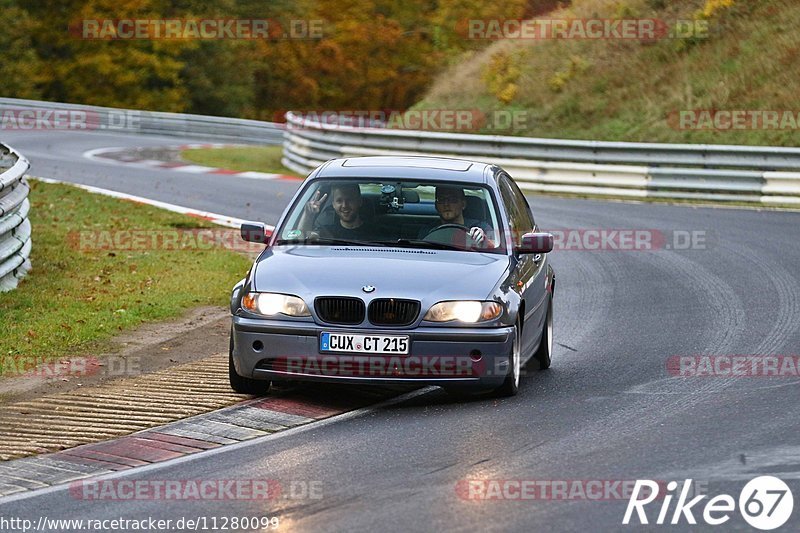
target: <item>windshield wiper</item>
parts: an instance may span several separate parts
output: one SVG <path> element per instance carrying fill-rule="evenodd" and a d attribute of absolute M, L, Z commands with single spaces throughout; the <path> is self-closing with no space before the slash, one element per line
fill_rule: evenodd
<path fill-rule="evenodd" d="M 372 241 L 376 244 L 399 246 L 415 248 L 424 248 L 446 250 L 465 251 L 465 248 L 443 243 L 411 239 L 401 239 L 403 238 L 395 240 L 377 241 Z"/>
<path fill-rule="evenodd" d="M 304 245 L 302 244 L 321 245 L 352 245 L 363 246 L 372 244 L 372 241 L 363 241 L 343 239 L 327 238 L 315 238 L 313 239 L 294 240 L 284 239 L 280 239 L 276 241 L 276 245 L 287 244 Z"/>
<path fill-rule="evenodd" d="M 373 246 L 378 245 L 385 246 L 394 246 L 443 250 L 466 251 L 465 248 L 443 243 L 421 240 L 407 239 L 387 240 L 365 241 L 329 238 L 318 238 L 314 239 L 293 240 L 285 239 L 280 239 L 276 241 L 276 245 L 294 244 L 295 245 L 340 245 Z"/>

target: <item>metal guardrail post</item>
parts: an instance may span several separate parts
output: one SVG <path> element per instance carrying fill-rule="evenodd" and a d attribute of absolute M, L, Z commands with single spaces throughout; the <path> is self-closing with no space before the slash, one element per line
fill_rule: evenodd
<path fill-rule="evenodd" d="M 5 168 L 0 175 L 0 292 L 14 289 L 20 280 L 31 268 L 30 258 L 31 246 L 31 226 L 28 216 L 30 205 L 28 198 L 29 187 L 24 177 L 30 167 L 28 160 L 8 146 L 0 144 L 0 156 Z"/>

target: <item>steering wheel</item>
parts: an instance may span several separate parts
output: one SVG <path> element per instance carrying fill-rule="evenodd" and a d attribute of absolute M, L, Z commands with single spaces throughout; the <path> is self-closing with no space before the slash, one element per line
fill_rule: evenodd
<path fill-rule="evenodd" d="M 445 244 L 449 244 L 457 246 L 463 242 L 455 236 L 456 232 L 465 234 L 463 236 L 464 246 L 471 248 L 477 244 L 469 234 L 469 229 L 464 225 L 453 223 L 445 223 L 433 228 L 425 235 L 424 240 Z M 434 235 L 440 232 L 442 235 Z M 434 236 L 433 240 L 429 237 Z"/>

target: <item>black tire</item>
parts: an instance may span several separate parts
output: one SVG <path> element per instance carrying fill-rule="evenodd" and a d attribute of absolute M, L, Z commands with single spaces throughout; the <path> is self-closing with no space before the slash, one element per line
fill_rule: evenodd
<path fill-rule="evenodd" d="M 503 384 L 494 391 L 495 395 L 499 397 L 510 397 L 518 394 L 521 371 L 521 330 L 519 318 L 514 327 L 514 339 L 510 356 L 508 373 L 505 378 Z"/>
<path fill-rule="evenodd" d="M 550 368 L 551 364 L 552 347 L 553 341 L 552 335 L 553 331 L 553 300 L 550 296 L 547 314 L 539 347 L 534 355 L 530 360 L 537 365 L 539 370 L 545 370 Z"/>
<path fill-rule="evenodd" d="M 231 331 L 229 350 L 229 379 L 231 388 L 236 392 L 242 394 L 247 394 L 260 396 L 265 395 L 269 392 L 271 381 L 265 380 L 258 380 L 240 376 L 236 371 L 233 361 L 233 332 Z"/>

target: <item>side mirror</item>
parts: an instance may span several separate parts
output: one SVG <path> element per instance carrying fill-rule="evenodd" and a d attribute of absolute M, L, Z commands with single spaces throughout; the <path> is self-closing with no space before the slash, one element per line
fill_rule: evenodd
<path fill-rule="evenodd" d="M 271 236 L 271 231 L 268 231 L 266 227 L 263 223 L 245 223 L 241 225 L 241 236 L 244 241 L 257 243 L 266 244 Z"/>
<path fill-rule="evenodd" d="M 554 236 L 549 233 L 536 233 L 533 232 L 522 235 L 521 244 L 517 247 L 516 251 L 520 253 L 533 253 L 537 254 L 542 253 L 548 253 L 552 251 L 554 246 Z"/>

